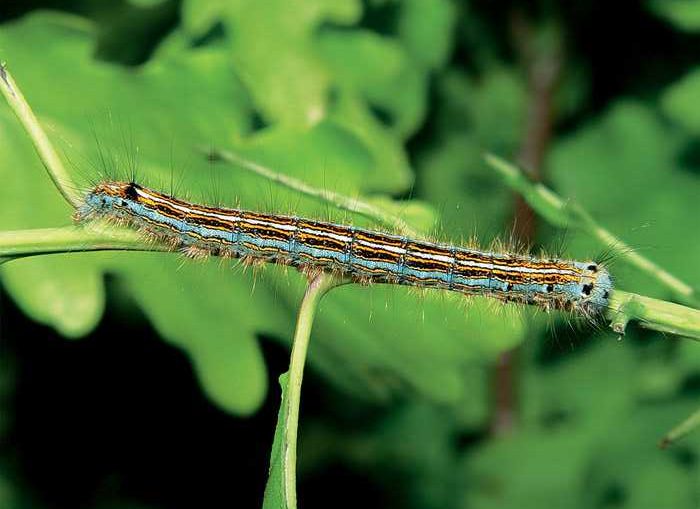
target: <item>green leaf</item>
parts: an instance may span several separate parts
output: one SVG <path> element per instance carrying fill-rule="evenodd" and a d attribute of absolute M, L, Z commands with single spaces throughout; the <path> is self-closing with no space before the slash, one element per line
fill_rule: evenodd
<path fill-rule="evenodd" d="M 486 442 L 462 457 L 458 482 L 463 487 L 461 505 L 478 508 L 534 508 L 553 503 L 558 507 L 657 507 L 669 504 L 674 507 L 691 507 L 696 485 L 695 468 L 684 468 L 674 455 L 658 449 L 659 430 L 664 430 L 693 406 L 692 401 L 670 403 L 665 399 L 655 401 L 643 400 L 637 389 L 643 381 L 638 370 L 644 358 L 630 341 L 616 343 L 602 342 L 581 345 L 557 359 L 542 360 L 542 346 L 528 345 L 521 360 L 526 367 L 520 387 L 521 419 L 514 435 Z M 654 472 L 658 472 L 661 483 L 654 479 Z"/>
<path fill-rule="evenodd" d="M 696 135 L 700 132 L 700 106 L 697 101 L 700 97 L 700 69 L 696 69 L 692 70 L 685 76 L 666 89 L 662 97 L 662 106 L 665 113 L 672 119 L 693 134 Z"/>
<path fill-rule="evenodd" d="M 465 457 L 461 478 L 457 482 L 463 486 L 468 480 L 471 490 L 462 489 L 459 505 L 482 509 L 539 508 L 551 504 L 556 507 L 571 507 L 580 496 L 576 489 L 580 478 L 585 451 L 581 444 L 577 444 L 569 433 L 531 433 L 523 432 L 513 437 L 493 441 L 476 451 L 472 458 Z"/>
<path fill-rule="evenodd" d="M 447 0 L 409 0 L 403 1 L 398 23 L 398 35 L 415 63 L 430 69 L 441 67 L 445 62 L 452 48 L 456 6 Z"/>
<path fill-rule="evenodd" d="M 101 275 L 96 269 L 95 257 L 91 255 L 52 255 L 48 257 L 24 259 L 8 263 L 0 269 L 3 284 L 23 311 L 36 321 L 53 327 L 64 336 L 72 338 L 82 337 L 94 329 L 101 319 L 105 304 L 105 293 Z"/>
<path fill-rule="evenodd" d="M 652 11 L 670 22 L 679 29 L 687 31 L 697 31 L 700 27 L 700 4 L 695 0 L 650 0 L 649 5 Z"/>
<path fill-rule="evenodd" d="M 415 67 L 404 49 L 397 40 L 386 38 L 365 30 L 344 31 L 338 30 L 324 30 L 319 37 L 318 47 L 325 61 L 342 88 L 342 93 L 359 94 L 367 104 L 382 111 L 388 117 L 384 120 L 401 138 L 413 133 L 422 120 L 425 110 L 426 81 L 424 74 Z"/>
<path fill-rule="evenodd" d="M 239 151 L 247 157 L 276 171 L 294 176 L 305 182 L 314 184 L 325 189 L 336 190 L 350 196 L 359 193 L 367 187 L 367 180 L 378 177 L 372 154 L 357 136 L 331 120 L 325 120 L 308 129 L 295 129 L 276 126 L 265 129 L 247 138 L 245 143 L 239 147 Z M 277 196 L 275 201 L 286 201 L 294 203 L 300 198 L 292 193 Z M 260 180 L 259 185 L 270 185 L 266 181 Z"/>
<path fill-rule="evenodd" d="M 292 3 L 282 0 L 251 3 L 239 0 L 215 3 L 191 0 L 185 3 L 183 18 L 185 27 L 195 33 L 205 33 L 215 20 L 220 20 L 229 32 L 231 54 L 236 67 L 241 73 L 263 115 L 268 121 L 296 125 L 311 125 L 324 116 L 326 96 L 331 78 L 315 55 L 314 32 L 324 22 L 334 22 L 344 24 L 354 21 L 359 13 L 358 3 L 353 0 L 344 0 L 329 3 L 317 0 L 303 0 Z"/>
<path fill-rule="evenodd" d="M 269 310 L 274 308 L 274 299 L 263 284 L 255 289 L 254 298 L 242 298 L 249 295 L 254 284 L 250 273 L 245 276 L 221 273 L 224 269 L 217 260 L 202 264 L 192 263 L 184 264 L 174 256 L 157 253 L 124 253 L 114 260 L 124 278 L 130 292 L 163 338 L 188 351 L 201 384 L 209 397 L 223 408 L 235 409 L 239 413 L 248 414 L 254 412 L 266 394 L 267 384 L 264 363 L 256 337 L 256 333 L 281 334 L 286 330 L 286 322 Z M 207 296 L 200 294 L 197 289 L 207 289 Z"/>
<path fill-rule="evenodd" d="M 355 94 L 345 93 L 341 90 L 336 102 L 329 111 L 329 117 L 359 137 L 371 151 L 374 159 L 374 171 L 365 182 L 366 190 L 375 192 L 380 191 L 396 193 L 407 190 L 413 182 L 410 163 L 402 144 L 398 142 L 396 135 L 379 121 L 365 102 Z"/>
<path fill-rule="evenodd" d="M 166 0 L 128 0 L 129 3 L 137 7 L 146 8 L 158 6 L 166 2 Z"/>
<path fill-rule="evenodd" d="M 475 234 L 482 245 L 487 246 L 492 239 L 501 235 L 512 216 L 513 196 L 497 175 L 483 163 L 483 154 L 488 150 L 506 154 L 513 153 L 519 142 L 524 114 L 523 105 L 525 94 L 522 84 L 512 72 L 496 67 L 479 80 L 471 79 L 463 73 L 451 72 L 441 77 L 438 88 L 442 101 L 449 106 L 439 111 L 437 117 L 438 134 L 436 139 L 424 153 L 420 154 L 419 163 L 424 197 L 439 207 L 445 237 L 455 240 L 470 237 Z"/>
<path fill-rule="evenodd" d="M 288 373 L 284 373 L 279 377 L 279 381 L 281 392 L 281 397 L 278 415 L 270 457 L 270 466 L 264 496 L 263 509 L 288 509 L 284 479 L 284 471 L 286 467 L 286 450 L 285 435 L 287 412 L 287 395 Z"/>
<path fill-rule="evenodd" d="M 193 34 L 204 34 L 217 22 L 226 29 L 226 48 L 238 72 L 251 91 L 252 100 L 266 122 L 286 128 L 308 128 L 327 119 L 331 119 L 361 139 L 371 150 L 373 174 L 366 182 L 367 190 L 404 192 L 412 182 L 409 163 L 400 139 L 415 131 L 424 114 L 426 97 L 427 73 L 416 71 L 398 38 L 382 37 L 375 33 L 356 28 L 340 30 L 328 26 L 347 26 L 359 19 L 361 12 L 360 2 L 346 0 L 328 3 L 317 0 L 305 0 L 292 4 L 282 1 L 249 3 L 243 2 L 205 2 L 190 0 L 184 4 L 183 15 L 185 27 Z M 389 128 L 376 114 L 376 109 L 391 115 Z"/>
<path fill-rule="evenodd" d="M 473 299 L 466 304 L 463 297 L 442 292 L 424 292 L 418 300 L 411 290 L 377 286 L 366 288 L 352 285 L 338 288 L 325 298 L 315 324 L 313 340 L 310 349 L 312 362 L 317 362 L 326 375 L 358 395 L 384 397 L 404 389 L 404 385 L 436 401 L 458 407 L 463 404 L 479 405 L 480 401 L 465 384 L 465 367 L 489 359 L 522 341 L 525 323 L 516 315 L 513 319 L 503 320 L 512 310 L 496 309 L 493 304 L 482 299 Z M 342 337 L 333 332 L 342 329 Z"/>
<path fill-rule="evenodd" d="M 8 509 L 14 509 L 20 507 L 18 499 L 15 488 L 13 485 L 4 475 L 0 474 L 0 506 L 4 507 Z"/>

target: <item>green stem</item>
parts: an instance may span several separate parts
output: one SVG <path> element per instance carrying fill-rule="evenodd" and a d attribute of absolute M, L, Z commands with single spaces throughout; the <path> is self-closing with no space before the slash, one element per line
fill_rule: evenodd
<path fill-rule="evenodd" d="M 659 445 L 662 448 L 666 448 L 674 443 L 688 434 L 700 425 L 700 408 L 675 427 L 664 436 Z"/>
<path fill-rule="evenodd" d="M 81 198 L 73 181 L 45 133 L 40 124 L 3 62 L 0 66 L 0 90 L 27 133 L 48 174 L 61 194 L 73 208 L 77 208 L 81 202 Z"/>
<path fill-rule="evenodd" d="M 96 225 L 90 228 L 86 227 L 70 226 L 55 228 L 9 231 L 0 232 L 0 263 L 18 258 L 38 255 L 73 252 L 111 250 L 135 250 L 166 251 L 166 247 L 155 244 L 147 244 L 139 234 L 128 229 L 102 228 Z"/>
<path fill-rule="evenodd" d="M 284 487 L 286 508 L 293 509 L 297 508 L 296 483 L 296 465 L 298 424 L 302 381 L 304 368 L 312 325 L 319 303 L 324 294 L 332 288 L 344 283 L 327 274 L 322 274 L 311 279 L 301 303 L 298 315 L 290 360 L 288 388 L 284 438 Z"/>
<path fill-rule="evenodd" d="M 700 311 L 685 306 L 640 295 L 617 290 L 611 294 L 608 311 L 608 317 L 611 322 L 611 328 L 620 335 L 624 334 L 626 327 L 630 320 L 635 320 L 643 327 L 661 332 L 684 336 L 700 341 Z"/>
<path fill-rule="evenodd" d="M 565 227 L 573 224 L 590 234 L 628 263 L 656 280 L 662 285 L 669 289 L 679 301 L 697 307 L 697 297 L 693 288 L 650 260 L 636 252 L 631 247 L 615 236 L 608 230 L 599 225 L 587 211 L 581 207 L 568 204 L 548 188 L 541 184 L 531 182 L 523 172 L 516 166 L 492 154 L 485 154 L 485 160 L 493 169 L 499 172 L 509 186 L 521 194 L 531 207 L 551 223 L 558 226 Z"/>
<path fill-rule="evenodd" d="M 340 209 L 361 215 L 379 223 L 408 235 L 416 236 L 419 234 L 399 217 L 388 213 L 377 207 L 364 201 L 348 197 L 339 193 L 314 187 L 296 178 L 280 173 L 260 164 L 244 158 L 230 151 L 214 149 L 206 149 L 205 151 L 211 160 L 221 160 L 238 166 L 288 188 L 319 200 L 330 203 Z"/>

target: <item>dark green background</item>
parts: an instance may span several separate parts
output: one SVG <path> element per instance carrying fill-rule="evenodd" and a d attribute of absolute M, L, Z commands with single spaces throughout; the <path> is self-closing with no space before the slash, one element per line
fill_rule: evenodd
<path fill-rule="evenodd" d="M 695 287 L 699 287 L 700 227 L 700 4 L 690 0 L 561 2 L 412 0 L 93 1 L 8 2 L 0 5 L 0 54 L 81 186 L 110 171 L 99 160 L 96 137 L 110 165 L 122 170 L 137 160 L 139 179 L 155 187 L 167 186 L 173 176 L 192 198 L 342 221 L 348 216 L 232 167 L 211 164 L 195 149 L 199 145 L 227 148 L 320 187 L 364 198 L 399 215 L 434 238 L 458 242 L 475 232 L 484 244 L 512 229 L 516 198 L 480 158 L 488 150 L 516 160 L 532 126 L 527 117 L 537 98 L 530 76 L 536 62 L 561 62 L 549 116 L 554 134 L 542 151 L 541 178 L 563 197 L 585 207 L 617 236 Z M 622 508 L 697 507 L 700 502 L 699 438 L 693 435 L 668 451 L 656 448 L 661 436 L 698 406 L 700 389 L 700 350 L 694 342 L 635 330 L 619 343 L 613 335 L 567 321 L 442 294 L 420 294 L 405 289 L 345 287 L 332 292 L 322 304 L 314 329 L 302 405 L 299 481 L 301 507 L 515 508 L 568 507 Z M 261 503 L 278 401 L 276 378 L 284 370 L 303 278 L 270 266 L 255 273 L 156 253 L 93 253 L 22 260 L 3 265 L 0 335 L 0 508 L 105 508 L 256 507 Z M 0 105 L 0 228 L 6 230 L 67 225 L 71 217 L 7 105 Z M 591 258 L 606 248 L 576 231 L 555 231 L 535 216 L 533 245 L 553 248 L 564 240 L 566 257 Z M 510 366 L 513 426 L 494 434 L 497 385 L 505 383 L 498 357 L 516 346 Z M 650 278 L 618 262 L 611 267 L 620 289 L 666 299 L 671 297 Z"/>

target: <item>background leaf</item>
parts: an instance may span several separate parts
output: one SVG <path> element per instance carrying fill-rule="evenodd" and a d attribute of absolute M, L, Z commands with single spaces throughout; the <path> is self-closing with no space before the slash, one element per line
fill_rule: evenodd
<path fill-rule="evenodd" d="M 281 391 L 278 419 L 276 424 L 270 458 L 270 468 L 264 496 L 263 509 L 274 509 L 287 507 L 285 496 L 284 478 L 285 460 L 285 445 L 284 440 L 286 423 L 288 372 L 280 376 L 279 382 Z"/>
<path fill-rule="evenodd" d="M 30 1 L 0 5 L 0 54 L 83 189 L 107 175 L 127 177 L 135 166 L 138 181 L 198 201 L 293 214 L 377 228 L 375 224 L 278 186 L 233 165 L 215 164 L 202 156 L 201 147 L 228 150 L 317 187 L 360 198 L 399 216 L 433 240 L 462 243 L 475 232 L 481 244 L 509 237 L 519 201 L 481 159 L 487 151 L 521 163 L 534 128 L 548 122 L 552 135 L 541 144 L 540 178 L 573 205 L 580 204 L 621 239 L 693 286 L 698 286 L 698 145 L 697 76 L 700 59 L 692 2 L 467 2 L 440 0 L 160 1 L 51 1 Z M 561 507 L 693 507 L 698 498 L 698 437 L 692 434 L 666 452 L 657 448 L 658 439 L 698 406 L 699 353 L 696 344 L 633 329 L 620 343 L 612 335 L 556 313 L 547 316 L 453 295 L 384 286 L 343 286 L 324 297 L 313 331 L 304 388 L 299 449 L 299 500 L 304 507 L 327 507 L 330 492 L 335 505 L 428 508 L 556 506 Z M 296 272 L 270 266 L 251 272 L 231 262 L 191 262 L 173 254 L 113 252 L 46 256 L 1 265 L 0 338 L 0 499 L 9 507 L 140 507 L 259 506 L 265 485 L 279 399 L 273 386 L 288 364 L 288 343 L 305 281 Z M 11 111 L 0 104 L 0 227 L 6 230 L 68 225 L 71 213 L 50 183 Z M 573 229 L 564 233 L 533 217 L 533 246 L 583 260 L 606 249 Z M 618 288 L 668 299 L 667 291 L 615 259 L 610 266 Z M 557 76 L 550 94 L 540 86 L 550 71 Z M 513 419 L 505 431 L 496 426 L 503 411 Z"/>

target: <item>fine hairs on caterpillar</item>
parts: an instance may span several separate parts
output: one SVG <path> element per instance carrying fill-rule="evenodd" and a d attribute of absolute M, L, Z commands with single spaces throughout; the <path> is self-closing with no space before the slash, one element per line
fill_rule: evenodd
<path fill-rule="evenodd" d="M 251 263 L 276 263 L 294 267 L 308 274 L 328 272 L 362 283 L 382 283 L 441 289 L 537 306 L 545 310 L 554 309 L 566 310 L 590 320 L 597 318 L 607 306 L 612 284 L 609 270 L 599 262 L 539 258 L 523 254 L 502 253 L 437 243 L 345 225 L 290 216 L 200 205 L 175 198 L 132 182 L 105 181 L 98 184 L 86 194 L 83 205 L 76 211 L 75 218 L 80 223 L 103 219 L 137 229 L 154 240 L 194 258 L 217 256 L 242 259 Z"/>

